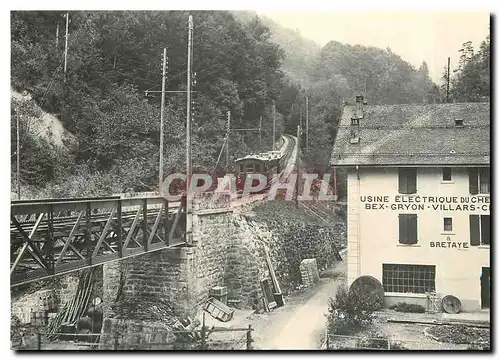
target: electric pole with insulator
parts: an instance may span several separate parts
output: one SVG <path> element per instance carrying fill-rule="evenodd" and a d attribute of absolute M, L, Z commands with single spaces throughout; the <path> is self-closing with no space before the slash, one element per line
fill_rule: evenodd
<path fill-rule="evenodd" d="M 262 123 L 262 116 L 260 116 L 259 119 L 259 153 L 261 150 L 261 139 L 262 135 L 261 137 Z"/>
<path fill-rule="evenodd" d="M 19 201 L 21 199 L 20 184 L 20 118 L 19 111 L 16 107 L 16 163 L 17 161 L 16 166 L 17 176 L 16 183 L 17 195 Z"/>
<path fill-rule="evenodd" d="M 299 184 L 300 178 L 299 180 L 299 175 L 300 149 L 300 144 L 301 128 L 300 124 L 298 125 L 297 126 L 297 146 L 296 161 L 295 159 L 296 165 L 296 173 L 295 194 L 295 203 L 298 208 L 298 200 Z"/>
<path fill-rule="evenodd" d="M 449 93 L 450 75 L 450 57 L 448 57 L 447 68 L 447 78 L 446 95 L 446 103 L 450 102 L 449 101 Z"/>
<path fill-rule="evenodd" d="M 230 128 L 230 124 L 231 112 L 229 111 L 227 111 L 227 127 L 226 146 L 226 172 L 229 172 L 229 146 Z"/>
<path fill-rule="evenodd" d="M 275 143 L 276 135 L 275 137 L 276 129 L 276 107 L 274 99 L 273 101 L 273 143 L 272 141 L 273 146 L 273 150 L 275 150 Z"/>
<path fill-rule="evenodd" d="M 163 55 L 162 88 L 161 107 L 160 130 L 160 145 L 159 168 L 159 191 L 161 196 L 163 196 L 163 167 L 164 159 L 163 161 L 164 145 L 164 116 L 165 108 L 165 82 L 166 78 L 167 58 L 167 51 L 164 47 Z"/>
<path fill-rule="evenodd" d="M 67 63 L 68 46 L 68 42 L 69 32 L 68 33 L 69 25 L 69 13 L 66 13 L 66 27 L 65 44 L 64 63 L 64 81 L 66 81 Z"/>
<path fill-rule="evenodd" d="M 306 153 L 308 150 L 308 136 L 309 118 L 309 110 L 308 112 L 309 106 L 308 97 L 306 94 Z"/>
<path fill-rule="evenodd" d="M 192 244 L 192 204 L 193 194 L 190 193 L 190 188 L 192 172 L 191 134 L 191 85 L 192 47 L 193 25 L 193 20 L 192 15 L 189 15 L 188 26 L 188 43 L 187 74 L 187 104 L 186 135 L 186 208 L 186 244 Z"/>

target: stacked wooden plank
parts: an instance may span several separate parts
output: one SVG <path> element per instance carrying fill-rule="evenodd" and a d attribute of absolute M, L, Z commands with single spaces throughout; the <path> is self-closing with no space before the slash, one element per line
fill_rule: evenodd
<path fill-rule="evenodd" d="M 75 326 L 79 318 L 84 314 L 88 307 L 90 302 L 93 286 L 93 276 L 96 269 L 84 270 L 82 276 L 79 281 L 76 293 L 71 300 L 64 305 L 62 309 L 52 320 L 49 324 L 46 332 L 48 339 L 54 339 L 59 330 L 62 326 Z"/>

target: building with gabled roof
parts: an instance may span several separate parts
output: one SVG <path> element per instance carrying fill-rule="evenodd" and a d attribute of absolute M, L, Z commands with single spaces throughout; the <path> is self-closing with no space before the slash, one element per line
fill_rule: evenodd
<path fill-rule="evenodd" d="M 372 276 L 384 286 L 386 305 L 402 302 L 417 303 L 427 307 L 430 294 L 435 292 L 438 299 L 450 295 L 458 299 L 463 311 L 473 311 L 490 306 L 490 103 L 413 104 L 405 105 L 367 105 L 362 96 L 357 96 L 355 105 L 344 106 L 330 162 L 331 167 L 347 167 L 347 226 L 348 236 L 347 267 L 349 284 L 361 276 Z"/>

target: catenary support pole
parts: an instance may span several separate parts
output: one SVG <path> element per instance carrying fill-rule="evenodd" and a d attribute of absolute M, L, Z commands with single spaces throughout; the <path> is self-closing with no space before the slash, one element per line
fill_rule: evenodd
<path fill-rule="evenodd" d="M 230 124 L 231 112 L 229 111 L 227 111 L 227 128 L 226 147 L 226 172 L 230 171 L 229 170 L 229 148 L 230 130 Z"/>
<path fill-rule="evenodd" d="M 450 75 L 450 57 L 448 57 L 447 68 L 447 78 L 446 95 L 446 103 L 450 102 L 449 101 L 449 93 Z"/>
<path fill-rule="evenodd" d="M 18 109 L 16 109 L 16 170 L 17 174 L 16 185 L 17 197 L 19 201 L 21 199 L 20 184 L 20 131 L 20 117 Z"/>
<path fill-rule="evenodd" d="M 274 99 L 273 101 L 273 139 L 272 143 L 273 147 L 273 150 L 275 150 L 275 146 L 276 132 L 276 107 Z"/>
<path fill-rule="evenodd" d="M 166 63 L 167 51 L 164 47 L 163 56 L 163 61 L 162 84 L 162 90 L 161 107 L 160 130 L 160 143 L 159 166 L 159 192 L 163 197 L 163 176 L 164 178 L 163 170 L 163 166 L 164 162 L 163 158 L 164 148 L 164 119 L 165 97 L 165 89 L 166 67 Z"/>
<path fill-rule="evenodd" d="M 296 161 L 295 159 L 296 165 L 296 173 L 295 194 L 295 203 L 298 208 L 298 203 L 299 183 L 300 179 L 299 175 L 300 149 L 300 138 L 301 126 L 297 124 L 297 146 Z"/>
<path fill-rule="evenodd" d="M 306 94 L 306 153 L 308 150 L 308 138 L 309 118 L 309 104 L 308 97 Z"/>
<path fill-rule="evenodd" d="M 261 150 L 261 144 L 262 134 L 261 136 L 262 128 L 262 116 L 260 116 L 259 119 L 259 147 L 258 149 L 260 153 Z"/>
<path fill-rule="evenodd" d="M 59 36 L 59 20 L 58 20 L 56 28 L 56 52 L 58 48 Z"/>
<path fill-rule="evenodd" d="M 69 28 L 69 13 L 66 13 L 66 27 L 65 44 L 64 63 L 64 81 L 66 81 L 67 63 L 68 46 Z"/>
<path fill-rule="evenodd" d="M 188 47 L 187 70 L 187 109 L 186 138 L 186 195 L 186 243 L 190 245 L 192 242 L 192 206 L 193 194 L 190 193 L 190 188 L 192 172 L 191 137 L 191 75 L 192 47 L 193 25 L 193 20 L 192 15 L 189 15 L 188 26 Z"/>

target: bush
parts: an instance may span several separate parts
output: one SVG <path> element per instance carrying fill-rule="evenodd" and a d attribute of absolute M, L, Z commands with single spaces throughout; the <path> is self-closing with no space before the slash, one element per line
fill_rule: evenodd
<path fill-rule="evenodd" d="M 373 321 L 373 312 L 375 308 L 371 297 L 364 296 L 356 291 L 347 291 L 346 286 L 341 286 L 337 291 L 334 299 L 330 297 L 329 302 L 327 323 L 329 334 L 347 334 L 352 332 L 369 324 Z"/>
<path fill-rule="evenodd" d="M 413 313 L 425 313 L 426 311 L 425 307 L 421 306 L 423 305 L 404 303 L 406 302 L 400 302 L 390 307 L 390 309 L 392 309 L 398 312 Z"/>

